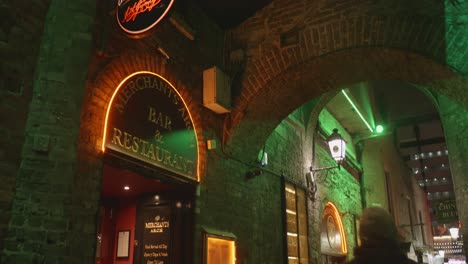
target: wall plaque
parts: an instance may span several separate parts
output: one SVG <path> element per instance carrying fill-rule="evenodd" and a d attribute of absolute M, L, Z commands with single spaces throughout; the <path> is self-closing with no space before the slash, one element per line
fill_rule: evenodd
<path fill-rule="evenodd" d="M 137 72 L 126 78 L 115 91 L 110 101 L 106 116 L 103 141 L 103 151 L 109 149 L 121 155 L 128 156 L 141 162 L 147 163 L 193 180 L 198 180 L 198 148 L 196 134 L 188 108 L 178 92 L 169 82 L 157 74 L 149 72 Z"/>
<path fill-rule="evenodd" d="M 151 29 L 159 23 L 166 15 L 169 11 L 174 1 L 175 0 L 117 0 L 116 17 L 119 25 L 126 33 L 134 35 L 143 33 Z"/>

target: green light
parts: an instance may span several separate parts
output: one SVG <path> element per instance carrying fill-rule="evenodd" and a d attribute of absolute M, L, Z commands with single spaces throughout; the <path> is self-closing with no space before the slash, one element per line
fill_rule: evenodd
<path fill-rule="evenodd" d="M 381 125 L 377 125 L 376 128 L 376 132 L 378 133 L 382 133 L 384 131 L 384 127 Z"/>
<path fill-rule="evenodd" d="M 343 89 L 342 92 L 345 96 L 346 98 L 358 114 L 359 116 L 371 132 L 374 132 L 370 125 L 367 122 L 364 118 L 363 116 L 355 105 L 352 101 L 351 99 Z"/>

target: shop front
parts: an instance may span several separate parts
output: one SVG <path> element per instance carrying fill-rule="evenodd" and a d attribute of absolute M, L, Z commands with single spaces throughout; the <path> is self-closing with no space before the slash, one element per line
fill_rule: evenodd
<path fill-rule="evenodd" d="M 103 264 L 118 263 L 135 263 L 156 264 L 189 263 L 192 257 L 193 237 L 193 207 L 196 186 L 199 180 L 198 143 L 193 120 L 185 102 L 175 87 L 162 76 L 148 71 L 141 71 L 131 74 L 120 82 L 108 104 L 105 121 L 102 148 L 104 155 L 104 164 L 102 172 L 102 181 L 101 200 L 99 214 L 95 263 Z"/>

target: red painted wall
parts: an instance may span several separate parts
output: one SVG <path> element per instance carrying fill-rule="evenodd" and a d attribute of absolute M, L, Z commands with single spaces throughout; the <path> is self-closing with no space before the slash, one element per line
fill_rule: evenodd
<path fill-rule="evenodd" d="M 100 257 L 96 257 L 95 264 L 113 264 L 113 248 L 114 242 L 115 224 L 113 214 L 116 212 L 109 206 L 107 207 L 101 207 L 99 232 L 101 236 L 101 240 Z"/>
<path fill-rule="evenodd" d="M 114 264 L 132 264 L 133 262 L 134 239 L 135 235 L 136 208 L 136 198 L 129 198 L 125 199 L 120 199 L 118 209 L 116 213 L 116 219 L 114 239 Z M 130 230 L 130 241 L 129 258 L 119 259 L 116 257 L 117 253 L 117 245 L 118 231 L 121 230 Z"/>

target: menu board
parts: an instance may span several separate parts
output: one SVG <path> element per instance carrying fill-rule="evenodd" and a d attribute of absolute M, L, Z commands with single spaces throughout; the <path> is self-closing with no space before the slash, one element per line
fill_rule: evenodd
<path fill-rule="evenodd" d="M 169 264 L 171 258 L 170 254 L 171 250 L 170 246 L 171 232 L 171 210 L 169 206 L 159 206 L 145 209 L 143 213 L 143 231 L 141 240 L 142 252 L 142 259 L 141 263 L 150 264 Z"/>

